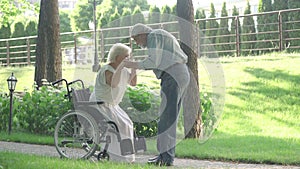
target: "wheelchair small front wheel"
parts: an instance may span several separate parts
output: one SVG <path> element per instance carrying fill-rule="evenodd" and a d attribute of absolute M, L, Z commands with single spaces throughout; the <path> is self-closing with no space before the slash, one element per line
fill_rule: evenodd
<path fill-rule="evenodd" d="M 61 157 L 77 159 L 86 159 L 93 155 L 98 147 L 99 139 L 99 132 L 98 126 L 94 118 L 87 113 L 82 111 L 76 110 L 71 110 L 62 116 L 59 120 L 57 124 L 55 129 L 54 138 L 55 146 L 57 150 Z"/>
<path fill-rule="evenodd" d="M 103 151 L 99 153 L 97 157 L 98 161 L 109 161 L 110 156 L 109 155 L 106 151 Z"/>

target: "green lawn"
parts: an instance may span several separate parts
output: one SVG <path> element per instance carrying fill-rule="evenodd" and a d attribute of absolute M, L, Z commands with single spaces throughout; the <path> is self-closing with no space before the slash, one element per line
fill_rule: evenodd
<path fill-rule="evenodd" d="M 235 161 L 257 163 L 264 163 L 292 165 L 300 165 L 300 92 L 299 88 L 300 80 L 300 54 L 295 54 L 276 53 L 266 56 L 254 57 L 224 58 L 220 59 L 221 67 L 223 69 L 226 86 L 226 90 L 224 110 L 219 120 L 219 125 L 211 138 L 202 144 L 199 140 L 192 139 L 179 142 L 176 151 L 176 156 L 180 157 L 221 160 L 226 161 Z M 17 90 L 23 90 L 24 86 L 30 87 L 33 79 L 33 67 L 25 67 L 23 68 L 1 68 L 0 73 L 0 80 L 3 84 L 1 86 L 7 87 L 6 80 L 12 70 L 18 78 Z M 208 71 L 205 66 L 208 59 L 201 59 L 199 63 L 199 78 L 200 86 L 202 91 L 211 91 L 212 87 L 211 83 L 213 78 L 208 75 Z M 158 83 L 150 72 L 143 72 L 140 77 L 139 82 L 144 82 L 150 79 L 152 85 L 157 85 Z M 73 78 L 74 73 L 70 73 L 71 66 L 65 66 L 64 75 Z M 15 140 L 1 132 L 1 139 L 8 140 L 6 139 Z M 150 152 L 155 153 L 155 144 L 151 142 Z"/>
<path fill-rule="evenodd" d="M 129 164 L 113 162 L 93 162 L 86 160 L 74 160 L 62 159 L 54 157 L 48 157 L 32 155 L 27 155 L 18 153 L 4 152 L 0 152 L 0 168 L 7 169 L 63 169 L 107 169 L 111 168 L 116 169 L 126 169 L 130 168 L 135 169 L 141 169 L 141 168 L 145 169 L 160 168 L 158 167 L 152 166 L 145 164 Z"/>

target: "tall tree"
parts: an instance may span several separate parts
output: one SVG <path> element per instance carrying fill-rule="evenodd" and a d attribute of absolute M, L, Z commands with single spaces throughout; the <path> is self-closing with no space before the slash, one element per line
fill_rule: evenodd
<path fill-rule="evenodd" d="M 98 17 L 96 17 L 98 21 L 98 25 L 96 26 L 101 27 L 107 26 L 107 25 L 109 21 L 110 16 L 112 15 L 114 11 L 112 6 L 111 3 L 112 5 L 112 0 L 103 0 L 99 6 L 98 4 L 96 11 L 96 16 Z"/>
<path fill-rule="evenodd" d="M 253 50 L 256 48 L 256 44 L 254 42 L 256 41 L 256 37 L 255 32 L 256 32 L 255 27 L 253 16 L 246 16 L 243 21 L 242 32 L 242 37 L 241 35 L 242 43 L 243 43 L 241 47 L 242 49 L 242 54 L 247 55 L 252 55 L 256 53 L 256 50 Z M 246 15 L 251 14 L 251 10 L 250 7 L 251 7 L 249 2 L 248 0 L 246 7 L 245 12 L 244 10 L 244 15 Z"/>
<path fill-rule="evenodd" d="M 160 13 L 161 13 L 159 8 L 158 7 L 154 5 L 155 6 L 151 6 L 149 9 L 149 13 L 148 22 L 149 24 L 160 23 L 161 18 L 160 17 Z M 159 26 L 155 26 L 151 28 L 157 29 L 155 28 L 160 28 Z"/>
<path fill-rule="evenodd" d="M 132 23 L 133 25 L 137 23 L 145 23 L 145 19 L 143 14 L 142 13 L 141 8 L 138 6 L 136 6 L 133 11 L 132 18 Z"/>
<path fill-rule="evenodd" d="M 25 35 L 28 36 L 33 36 L 37 35 L 37 22 L 34 20 L 28 20 L 27 24 L 26 22 L 25 31 Z"/>
<path fill-rule="evenodd" d="M 278 19 L 273 17 L 275 17 L 274 14 L 266 14 L 264 15 L 259 15 L 257 18 L 258 26 L 257 24 L 257 29 L 260 34 L 258 34 L 257 39 L 259 40 L 256 45 L 258 49 L 259 48 L 261 49 L 260 52 L 260 53 L 264 53 L 268 52 L 268 49 L 272 48 L 272 35 L 275 35 L 270 33 L 270 31 L 271 31 L 278 28 L 276 27 L 274 27 L 273 22 L 277 22 L 273 19 Z M 260 13 L 273 11 L 272 10 L 272 0 L 260 0 L 259 2 L 259 6 L 258 10 Z M 278 39 L 278 37 L 273 38 L 276 39 Z"/>
<path fill-rule="evenodd" d="M 23 62 L 26 60 L 22 59 L 18 59 L 18 58 L 26 56 L 26 54 L 21 51 L 25 49 L 20 48 L 16 48 L 16 46 L 21 46 L 26 45 L 26 41 L 24 40 L 14 40 L 9 44 L 12 49 L 9 50 L 13 53 L 11 55 L 10 53 L 10 58 L 15 58 L 9 62 L 14 63 L 19 61 Z M 17 20 L 13 23 L 12 28 L 12 33 L 11 37 L 13 38 L 22 37 L 25 35 L 25 27 L 23 21 L 19 21 Z"/>
<path fill-rule="evenodd" d="M 214 5 L 215 4 L 211 3 L 210 12 L 210 16 L 208 17 L 213 19 L 207 21 L 206 28 L 207 28 L 206 31 L 206 36 L 209 37 L 210 42 L 211 44 L 215 44 L 216 40 L 217 30 L 219 26 L 218 22 L 214 19 L 212 18 L 216 18 L 215 10 Z"/>
<path fill-rule="evenodd" d="M 171 13 L 172 15 L 176 15 L 177 17 L 177 5 L 176 4 L 172 7 L 171 8 Z"/>
<path fill-rule="evenodd" d="M 25 32 L 26 36 L 36 36 L 37 34 L 37 20 L 28 20 L 28 21 L 25 28 Z M 30 48 L 30 56 L 34 56 L 35 54 L 34 55 L 35 46 L 31 45 L 32 44 L 36 44 L 36 38 L 32 39 L 28 39 L 28 41 L 26 43 L 30 45 L 29 50 Z M 28 59 L 23 59 L 26 60 L 30 65 L 31 61 L 35 61 L 35 59 L 33 58 L 26 58 Z M 31 52 L 32 51 L 34 52 Z"/>
<path fill-rule="evenodd" d="M 130 8 L 124 8 L 123 11 L 121 19 L 120 27 L 121 25 L 121 27 L 128 26 L 132 25 L 132 21 L 131 14 L 132 13 Z M 122 29 L 121 32 L 121 37 L 126 36 L 128 36 L 130 31 L 131 30 L 126 29 Z M 123 43 L 127 42 L 127 43 L 129 42 L 129 38 L 126 38 L 126 41 L 122 41 Z"/>
<path fill-rule="evenodd" d="M 179 18 L 180 42 L 181 47 L 188 57 L 188 62 L 187 64 L 190 70 L 191 82 L 188 88 L 187 96 L 184 100 L 183 107 L 184 111 L 183 116 L 184 114 L 184 130 L 186 138 L 199 138 L 201 133 L 201 128 L 202 120 L 201 116 L 199 92 L 198 79 L 198 67 L 197 56 L 194 50 L 194 34 L 195 36 L 194 27 L 194 10 L 192 0 L 177 0 L 177 14 Z"/>
<path fill-rule="evenodd" d="M 72 32 L 71 26 L 70 15 L 68 10 L 61 10 L 59 11 L 60 27 L 60 31 L 61 33 L 66 32 Z M 61 42 L 71 41 L 74 40 L 74 36 L 71 34 L 62 34 L 60 37 Z M 63 44 L 62 42 L 61 47 L 63 48 L 68 45 L 70 44 L 67 43 Z"/>
<path fill-rule="evenodd" d="M 148 10 L 149 8 L 149 6 L 147 0 L 135 0 L 125 1 L 115 0 L 111 0 L 112 2 L 111 6 L 116 6 L 118 8 L 118 12 L 121 14 L 123 13 L 123 9 L 128 8 L 132 10 L 132 12 L 137 5 L 140 6 L 141 10 L 144 11 Z"/>
<path fill-rule="evenodd" d="M 165 22 L 169 22 L 177 20 L 172 14 L 171 16 L 172 9 L 167 5 L 166 5 L 162 7 L 161 12 L 161 18 L 160 22 L 164 23 Z M 173 24 L 168 23 L 163 25 L 163 29 L 168 30 L 166 31 L 172 32 L 176 29 Z"/>
<path fill-rule="evenodd" d="M 282 22 L 281 27 L 280 29 L 282 30 L 281 35 L 283 41 L 282 42 L 282 49 L 284 49 L 288 46 L 289 42 L 290 41 L 284 39 L 290 38 L 289 37 L 288 32 L 285 32 L 283 31 L 287 29 L 288 15 L 288 13 L 286 12 L 280 12 L 282 13 L 278 13 L 278 17 L 275 18 L 277 22 Z M 273 6 L 273 10 L 277 11 L 281 10 L 285 10 L 288 9 L 288 2 L 287 4 L 286 0 L 274 0 Z M 278 35 L 276 34 L 274 38 L 276 38 L 276 35 L 278 39 Z"/>
<path fill-rule="evenodd" d="M 49 81 L 54 81 L 62 77 L 62 59 L 60 41 L 60 31 L 59 26 L 60 24 L 59 19 L 58 0 L 41 0 L 40 11 L 38 26 L 38 33 L 36 51 L 36 56 L 35 75 L 34 79 L 38 86 L 42 85 L 41 79 L 46 79 Z"/>
<path fill-rule="evenodd" d="M 198 9 L 196 10 L 195 19 L 206 19 L 206 17 L 205 10 L 201 9 Z M 206 22 L 205 20 L 201 20 L 199 23 L 199 28 L 202 32 L 204 35 L 206 26 Z"/>
<path fill-rule="evenodd" d="M 89 25 L 88 23 L 93 20 L 93 3 L 91 0 L 90 2 L 87 0 L 79 0 L 75 5 L 75 7 L 71 13 L 70 18 L 72 31 L 74 32 L 81 31 L 89 30 Z"/>
<path fill-rule="evenodd" d="M 226 7 L 226 2 L 223 2 L 221 14 L 221 17 L 225 17 L 224 18 L 220 19 L 220 23 L 219 28 L 217 32 L 217 35 L 216 42 L 218 45 L 217 47 L 218 51 L 222 51 L 224 52 L 219 52 L 219 56 L 229 55 L 230 53 L 227 51 L 231 48 L 230 47 L 228 44 L 230 40 L 229 33 L 228 19 L 226 18 L 228 15 Z"/>
<path fill-rule="evenodd" d="M 289 21 L 295 23 L 289 24 L 289 31 L 290 29 L 289 36 L 290 37 L 292 38 L 299 37 L 300 31 L 300 23 L 298 21 L 300 20 L 300 16 L 298 11 L 294 11 L 289 13 Z M 295 51 L 300 51 L 298 47 L 298 49 L 295 49 L 295 47 L 300 46 L 300 41 L 299 39 L 295 39 L 290 41 L 290 46 L 289 44 L 290 49 L 288 50 Z M 288 3 L 289 9 L 293 9 L 300 8 L 300 5 L 299 0 L 288 0 Z"/>
<path fill-rule="evenodd" d="M 119 13 L 118 14 L 118 10 L 116 6 L 115 8 L 115 12 L 110 16 L 109 21 L 107 25 L 108 28 L 120 27 L 121 20 L 120 19 L 121 17 Z M 107 35 L 103 36 L 106 37 L 116 37 L 120 36 L 120 30 L 116 30 L 112 29 L 114 30 L 109 30 Z M 106 40 L 106 42 L 108 42 L 112 44 L 114 43 L 121 42 L 117 39 L 113 39 L 109 40 Z"/>
<path fill-rule="evenodd" d="M 21 15 L 28 10 L 33 10 L 32 6 L 30 4 L 27 0 L 1 0 L 0 3 L 0 16 L 1 14 L 0 21 L 0 28 L 3 24 L 6 27 L 9 23 L 10 25 L 10 21 L 14 21 L 14 18 L 17 16 Z"/>
<path fill-rule="evenodd" d="M 198 44 L 197 48 L 198 46 L 198 52 L 199 50 L 198 54 L 200 57 L 203 56 L 204 50 L 205 52 L 205 47 L 202 45 L 205 44 L 205 40 L 206 40 L 205 36 L 206 22 L 206 15 L 204 10 L 202 9 L 198 9 L 196 12 L 195 17 L 196 21 L 197 19 L 201 19 L 196 23 L 198 24 L 198 28 L 199 28 L 198 32 L 197 32 L 199 35 L 200 36 L 198 40 L 199 40 Z"/>
<path fill-rule="evenodd" d="M 230 48 L 231 50 L 235 50 L 236 52 L 235 51 L 236 56 L 238 56 L 240 55 L 239 51 L 240 53 L 240 43 L 241 39 L 240 35 L 241 31 L 241 26 L 240 21 L 238 15 L 239 17 L 239 13 L 238 10 L 235 5 L 232 12 L 232 16 L 237 16 L 233 18 L 232 19 L 231 24 L 231 28 L 230 33 L 231 35 L 235 35 L 236 36 L 232 36 L 230 37 L 230 41 L 232 44 L 231 43 Z"/>
<path fill-rule="evenodd" d="M 5 24 L 7 25 L 2 25 L 0 28 L 0 39 L 6 39 L 10 38 L 11 34 L 11 29 L 10 24 Z M 6 53 L 7 51 L 5 50 L 8 50 L 4 48 L 0 48 L 0 58 L 5 58 L 7 57 Z M 1 41 L 0 44 L 1 47 L 5 47 L 7 45 L 5 41 Z"/>

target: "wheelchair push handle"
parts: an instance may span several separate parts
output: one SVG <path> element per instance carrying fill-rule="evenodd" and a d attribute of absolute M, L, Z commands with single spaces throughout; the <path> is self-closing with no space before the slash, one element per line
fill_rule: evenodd
<path fill-rule="evenodd" d="M 85 88 L 84 85 L 83 81 L 80 79 L 75 80 L 68 83 L 69 82 L 65 79 L 61 79 L 56 81 L 55 81 L 51 83 L 53 86 L 59 83 L 64 81 L 68 89 L 69 87 L 69 86 L 75 83 L 80 82 L 83 89 Z"/>
<path fill-rule="evenodd" d="M 67 90 L 67 94 L 66 97 L 68 97 L 71 102 L 71 90 L 69 86 L 75 83 L 80 82 L 82 87 L 82 89 L 84 89 L 84 85 L 83 81 L 79 79 L 72 81 L 68 83 L 69 82 L 65 79 L 62 79 L 55 81 L 50 84 L 53 86 L 62 82 L 65 82 Z"/>
<path fill-rule="evenodd" d="M 71 85 L 75 83 L 80 82 L 83 90 L 85 88 L 84 85 L 83 81 L 81 79 L 77 79 L 77 80 L 72 81 L 69 83 L 67 84 L 70 85 Z"/>
<path fill-rule="evenodd" d="M 61 79 L 53 82 L 51 82 L 51 86 L 52 84 L 53 86 L 63 81 L 67 84 L 68 84 L 67 80 L 65 79 Z"/>

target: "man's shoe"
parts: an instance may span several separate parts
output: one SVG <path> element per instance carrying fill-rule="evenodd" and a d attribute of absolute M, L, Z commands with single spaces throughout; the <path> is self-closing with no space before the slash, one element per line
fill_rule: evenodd
<path fill-rule="evenodd" d="M 152 158 L 148 159 L 148 162 L 147 163 L 151 165 L 155 165 L 160 166 L 162 161 L 161 160 L 160 156 L 159 156 Z"/>
<path fill-rule="evenodd" d="M 159 155 L 148 159 L 148 162 L 156 160 L 161 157 Z"/>
<path fill-rule="evenodd" d="M 163 166 L 173 166 L 173 162 L 168 162 L 160 161 L 162 162 L 158 165 Z"/>

